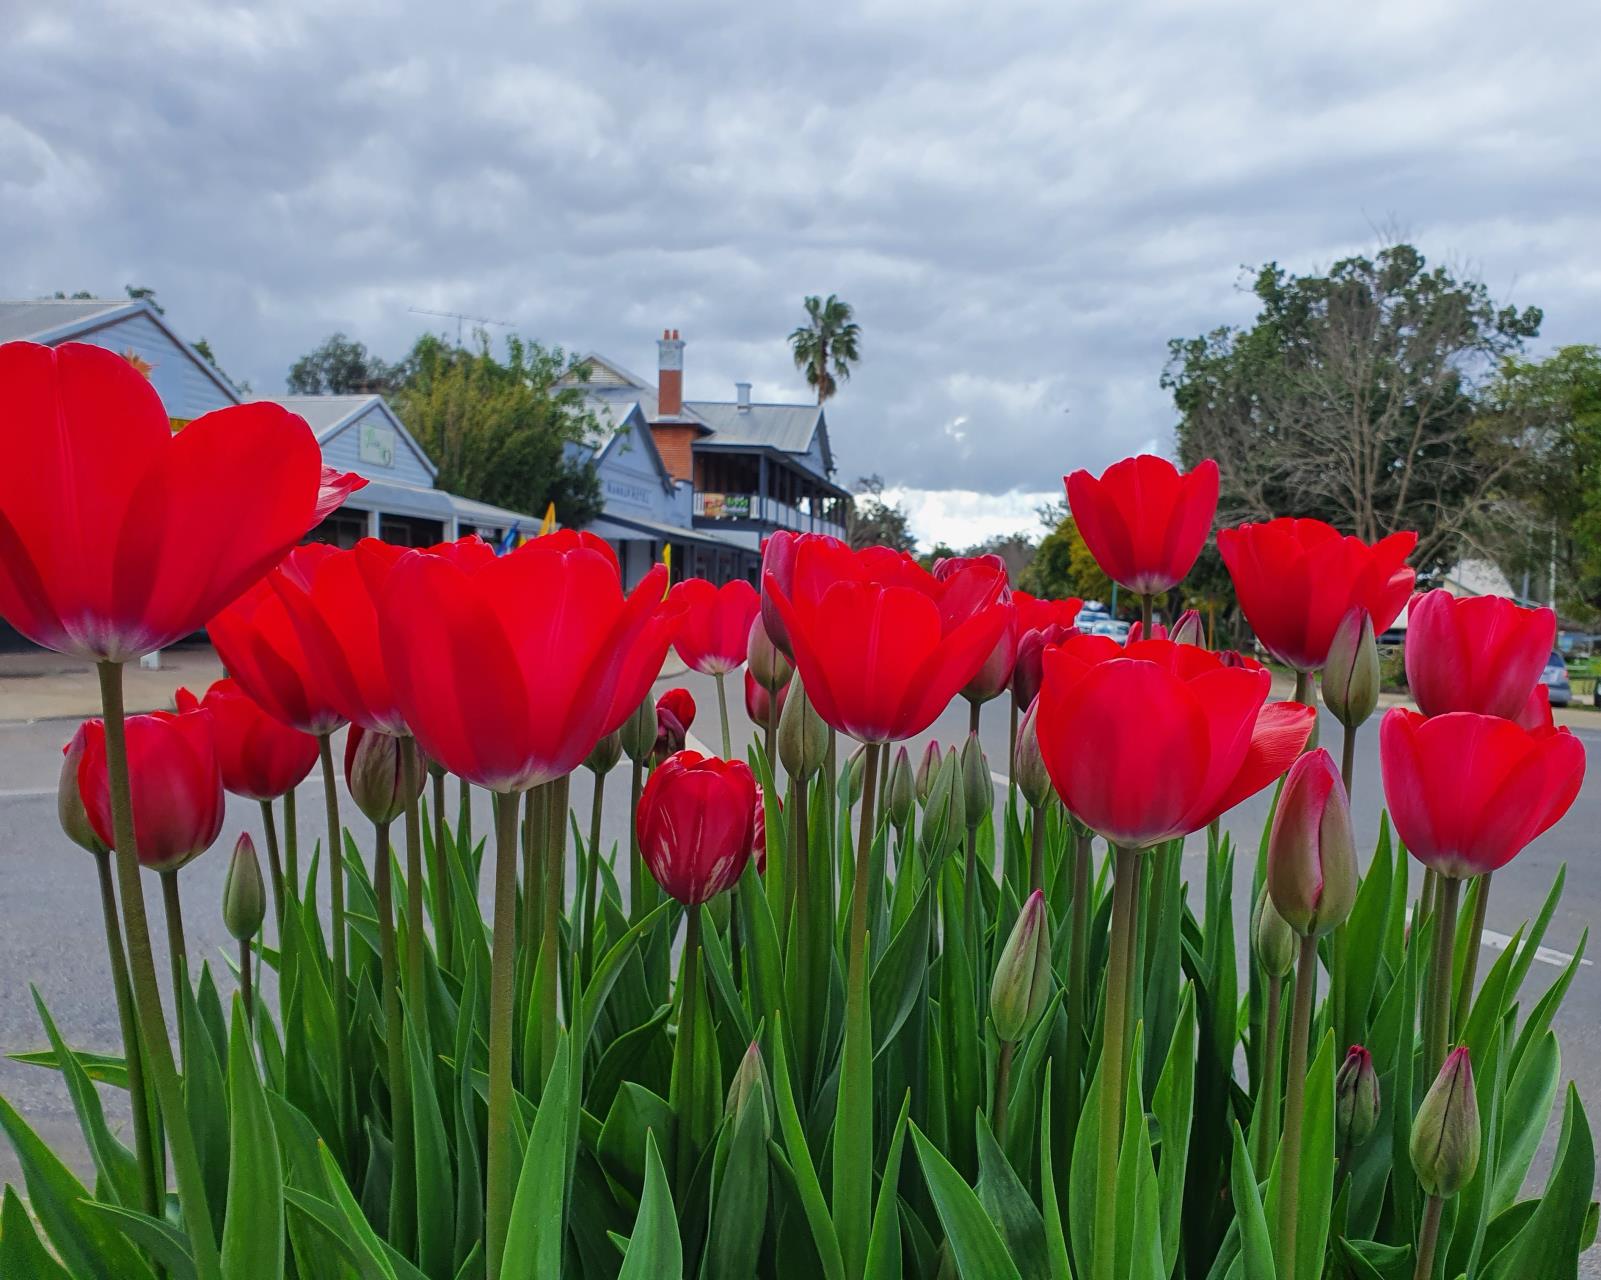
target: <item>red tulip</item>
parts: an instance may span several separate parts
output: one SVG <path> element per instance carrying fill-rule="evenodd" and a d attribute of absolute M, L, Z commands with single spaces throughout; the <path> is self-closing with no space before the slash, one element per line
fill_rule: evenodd
<path fill-rule="evenodd" d="M 658 764 L 673 754 L 683 749 L 690 729 L 694 723 L 697 709 L 694 699 L 687 689 L 679 687 L 666 690 L 656 702 L 657 738 L 653 759 Z"/>
<path fill-rule="evenodd" d="M 1118 461 L 1097 478 L 1082 469 L 1065 478 L 1068 501 L 1080 536 L 1104 572 L 1127 589 L 1142 595 L 1168 591 L 1188 574 L 1209 535 L 1218 500 L 1219 476 L 1217 464 L 1209 458 L 1184 475 L 1169 461 L 1149 454 Z"/>
<path fill-rule="evenodd" d="M 735 670 L 746 661 L 751 623 L 760 610 L 760 598 L 755 588 L 743 579 L 732 580 L 719 588 L 705 580 L 696 578 L 676 583 L 669 594 L 669 601 L 684 611 L 673 646 L 689 668 L 703 674 L 720 674 Z"/>
<path fill-rule="evenodd" d="M 1294 703 L 1267 703 L 1271 680 L 1267 672 L 1231 668 L 1207 651 L 1162 640 L 1144 641 L 1126 648 L 1105 636 L 1077 636 L 1046 652 L 1036 728 L 1047 769 L 1066 806 L 1080 819 L 1114 843 L 1142 848 L 1198 830 L 1281 775 L 1300 753 L 1313 727 L 1314 709 Z"/>
<path fill-rule="evenodd" d="M 270 715 L 294 729 L 313 735 L 328 734 L 345 722 L 334 695 L 314 668 L 283 597 L 270 581 L 284 573 L 279 567 L 208 622 L 207 631 L 224 666 L 243 691 Z"/>
<path fill-rule="evenodd" d="M 1557 620 L 1551 608 L 1522 608 L 1503 596 L 1483 596 L 1459 599 L 1438 588 L 1414 599 L 1409 612 L 1405 649 L 1405 663 L 1410 693 L 1425 716 L 1463 710 L 1514 719 L 1523 711 L 1553 649 Z"/>
<path fill-rule="evenodd" d="M 681 623 L 684 610 L 667 599 L 653 609 L 648 622 L 627 648 L 606 722 L 605 735 L 618 731 L 647 697 L 651 687 L 659 677 L 668 651 Z"/>
<path fill-rule="evenodd" d="M 1566 729 L 1529 730 L 1500 717 L 1461 712 L 1427 717 L 1400 707 L 1386 713 L 1380 727 L 1381 771 L 1390 814 L 1398 835 L 1415 858 L 1443 875 L 1461 879 L 1499 869 L 1565 814 L 1580 790 L 1586 762 L 1583 744 Z"/>
<path fill-rule="evenodd" d="M 1549 700 L 1549 688 L 1543 684 L 1537 684 L 1514 721 L 1527 730 L 1554 729 L 1554 721 Z"/>
<path fill-rule="evenodd" d="M 786 626 L 806 692 L 821 717 L 839 731 L 865 742 L 901 740 L 923 732 L 978 671 L 1010 622 L 1011 609 L 1002 598 L 1004 578 L 985 566 L 967 566 L 941 583 L 908 556 L 879 546 L 855 553 L 838 543 L 813 539 L 798 545 L 790 592 L 771 577 L 765 584 Z"/>
<path fill-rule="evenodd" d="M 754 777 L 744 762 L 723 760 L 686 750 L 675 753 L 651 773 L 641 797 L 637 817 L 641 854 L 654 879 L 674 898 L 687 905 L 703 903 L 736 883 L 752 853 L 757 793 Z"/>
<path fill-rule="evenodd" d="M 1050 626 L 1073 627 L 1082 606 L 1082 600 L 1074 596 L 1056 600 L 1037 597 L 1026 592 L 1013 589 L 1012 600 L 1017 613 L 1020 636 L 1031 630 L 1039 630 Z"/>
<path fill-rule="evenodd" d="M 1267 885 L 1276 913 L 1301 936 L 1321 936 L 1345 922 L 1354 904 L 1360 879 L 1348 798 L 1338 767 L 1325 749 L 1319 748 L 1301 755 L 1290 768 L 1275 810 L 1267 851 Z"/>
<path fill-rule="evenodd" d="M 0 614 L 25 636 L 44 647 L 94 660 L 128 661 L 191 634 L 271 568 L 313 526 L 356 480 L 324 486 L 320 449 L 304 420 L 271 403 L 259 402 L 206 413 L 176 433 L 152 384 L 122 356 L 98 346 L 70 343 L 54 348 L 17 341 L 0 346 L 0 385 L 7 394 L 0 418 L 9 453 L 0 474 Z"/>
<path fill-rule="evenodd" d="M 476 535 L 467 535 L 455 540 L 435 544 L 427 549 L 430 554 L 449 560 L 465 570 L 478 567 L 496 558 L 494 548 L 486 541 Z M 598 549 L 603 548 L 610 553 L 610 546 L 601 541 Z"/>
<path fill-rule="evenodd" d="M 175 871 L 212 846 L 221 830 L 224 810 L 223 783 L 214 740 L 211 711 L 199 707 L 176 714 L 164 712 L 130 716 L 125 720 L 130 789 L 138 859 L 145 868 L 161 872 Z M 81 747 L 77 782 L 92 828 L 106 845 L 115 847 L 103 720 L 93 719 L 82 724 L 69 751 Z"/>
<path fill-rule="evenodd" d="M 378 609 L 381 648 L 397 706 L 425 754 L 468 781 L 495 791 L 514 792 L 563 776 L 581 764 L 606 731 L 620 680 L 628 673 L 631 648 L 650 627 L 663 592 L 666 569 L 657 565 L 625 598 L 613 556 L 601 551 L 594 536 L 563 531 L 535 539 L 510 554 L 470 566 L 419 549 L 403 555 L 391 570 Z"/>
<path fill-rule="evenodd" d="M 1356 537 L 1342 536 L 1332 526 L 1315 519 L 1281 518 L 1258 524 L 1246 524 L 1218 532 L 1218 545 L 1245 615 L 1265 649 L 1298 671 L 1311 672 L 1324 666 L 1336 628 L 1347 613 L 1357 606 L 1368 610 L 1376 636 L 1390 627 L 1411 594 L 1416 573 L 1404 563 L 1418 541 L 1415 532 L 1397 532 L 1370 546 Z"/>
<path fill-rule="evenodd" d="M 980 704 L 996 697 L 1010 685 L 1016 658 L 1020 631 L 1016 607 L 1011 604 L 1012 594 L 1009 588 L 1003 586 L 1002 596 L 1012 617 L 978 672 L 960 692 L 971 702 Z M 1004 585 L 1009 577 L 1006 562 L 997 554 L 986 554 L 974 557 L 943 557 L 935 561 L 932 571 L 936 579 L 942 582 L 976 565 L 999 576 Z"/>
<path fill-rule="evenodd" d="M 318 760 L 319 747 L 315 737 L 292 728 L 267 713 L 232 679 L 215 681 L 200 700 L 184 687 L 177 690 L 176 699 L 180 713 L 203 707 L 211 713 L 215 745 L 225 790 L 256 801 L 269 801 L 284 795 L 304 780 Z"/>
<path fill-rule="evenodd" d="M 1060 643 L 1077 632 L 1074 624 L 1083 602 L 1075 597 L 1058 600 L 1041 599 L 1021 591 L 1013 591 L 1012 598 L 1017 614 L 1018 642 L 1011 684 L 1014 700 L 1019 710 L 1025 710 L 1031 705 L 1039 690 L 1042 671 L 1042 656 L 1046 647 Z"/>
<path fill-rule="evenodd" d="M 768 582 L 774 582 L 786 596 L 791 596 L 795 561 L 799 547 L 805 542 L 820 542 L 835 546 L 845 546 L 839 539 L 826 535 L 779 531 L 768 536 L 762 543 L 762 566 L 761 613 L 768 636 L 774 645 L 792 661 L 794 655 L 787 629 L 774 601 Z"/>
<path fill-rule="evenodd" d="M 765 728 L 771 720 L 775 723 L 782 710 L 789 688 L 788 682 L 781 686 L 775 695 L 758 682 L 754 675 L 747 669 L 744 682 L 745 702 L 747 713 L 753 724 Z"/>

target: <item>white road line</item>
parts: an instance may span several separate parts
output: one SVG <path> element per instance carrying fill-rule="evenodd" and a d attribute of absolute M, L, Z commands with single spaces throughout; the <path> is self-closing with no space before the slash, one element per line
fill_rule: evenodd
<path fill-rule="evenodd" d="M 17 789 L 0 789 L 0 800 L 30 798 L 39 798 L 57 795 L 57 788 L 52 786 L 45 788 Z"/>

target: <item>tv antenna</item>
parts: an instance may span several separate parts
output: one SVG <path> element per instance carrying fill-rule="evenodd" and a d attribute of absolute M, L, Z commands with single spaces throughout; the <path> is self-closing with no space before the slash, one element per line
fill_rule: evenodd
<path fill-rule="evenodd" d="M 464 321 L 471 321 L 479 325 L 493 325 L 501 327 L 515 327 L 514 323 L 486 317 L 450 311 L 437 311 L 413 307 L 407 308 L 410 313 L 456 320 L 457 330 L 457 344 L 459 349 L 462 345 L 462 327 Z"/>

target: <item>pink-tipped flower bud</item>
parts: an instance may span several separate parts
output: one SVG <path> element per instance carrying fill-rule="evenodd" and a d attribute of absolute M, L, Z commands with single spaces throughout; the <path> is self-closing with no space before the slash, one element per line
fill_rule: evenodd
<path fill-rule="evenodd" d="M 944 856 L 959 847 L 966 831 L 965 809 L 959 757 L 954 747 L 949 749 L 935 771 L 924 810 L 923 829 L 925 844 L 931 856 Z"/>
<path fill-rule="evenodd" d="M 1295 933 L 1275 908 L 1268 887 L 1264 885 L 1258 897 L 1252 921 L 1252 941 L 1253 951 L 1264 973 L 1270 978 L 1285 978 L 1293 968 L 1298 948 Z"/>
<path fill-rule="evenodd" d="M 248 832 L 243 832 L 236 843 L 225 879 L 222 910 L 225 927 L 236 940 L 249 941 L 260 929 L 266 913 L 266 892 L 253 840 Z"/>
<path fill-rule="evenodd" d="M 697 709 L 693 696 L 685 688 L 672 688 L 663 693 L 656 703 L 657 734 L 653 760 L 657 765 L 685 747 L 689 731 L 694 722 Z"/>
<path fill-rule="evenodd" d="M 78 846 L 97 855 L 109 854 L 109 846 L 97 835 L 84 804 L 79 783 L 79 768 L 85 752 L 85 734 L 81 728 L 63 749 L 63 762 L 58 784 L 58 818 L 63 831 Z"/>
<path fill-rule="evenodd" d="M 632 762 L 643 764 L 647 762 L 655 747 L 657 736 L 657 717 L 654 699 L 648 693 L 618 732 L 622 748 Z"/>
<path fill-rule="evenodd" d="M 827 758 L 829 743 L 829 728 L 815 709 L 800 679 L 791 681 L 780 715 L 777 736 L 777 751 L 786 771 L 792 779 L 808 780 L 817 773 Z"/>
<path fill-rule="evenodd" d="M 747 669 L 756 682 L 769 693 L 777 693 L 787 684 L 794 670 L 792 662 L 771 640 L 762 615 L 758 613 L 752 620 L 747 643 Z"/>
<path fill-rule="evenodd" d="M 990 992 L 991 1017 L 1000 1040 L 1015 1043 L 1022 1038 L 1042 1014 L 1052 992 L 1048 914 L 1042 890 L 1035 890 L 1025 902 L 997 963 Z"/>
<path fill-rule="evenodd" d="M 1339 1145 L 1345 1151 L 1353 1151 L 1367 1141 L 1377 1126 L 1380 1110 L 1380 1086 L 1371 1053 L 1364 1046 L 1352 1045 L 1335 1078 L 1336 1100 L 1336 1126 Z"/>
<path fill-rule="evenodd" d="M 1180 643 L 1202 648 L 1206 647 L 1205 628 L 1199 611 L 1193 608 L 1183 611 L 1169 632 L 1169 639 L 1176 643 Z"/>
<path fill-rule="evenodd" d="M 1289 771 L 1277 807 L 1269 840 L 1267 882 L 1275 908 L 1288 924 L 1303 937 L 1321 936 L 1345 921 L 1354 905 L 1359 879 L 1349 802 L 1338 770 L 1326 749 L 1319 748 L 1300 756 Z"/>
<path fill-rule="evenodd" d="M 1376 708 L 1380 689 L 1380 662 L 1371 620 L 1366 610 L 1358 607 L 1345 614 L 1335 631 L 1321 678 L 1323 701 L 1334 716 L 1346 727 L 1355 728 L 1367 720 Z"/>
<path fill-rule="evenodd" d="M 987 759 L 977 734 L 970 732 L 962 750 L 960 758 L 963 807 L 967 823 L 971 827 L 976 827 L 993 808 L 994 786 Z"/>
<path fill-rule="evenodd" d="M 598 776 L 603 776 L 611 771 L 619 763 L 622 753 L 621 731 L 619 730 L 605 736 L 600 739 L 584 762 L 585 767 Z"/>
<path fill-rule="evenodd" d="M 1013 758 L 1011 775 L 1026 803 L 1036 811 L 1047 804 L 1053 793 L 1053 786 L 1041 752 L 1037 730 L 1038 701 L 1028 708 L 1019 724 Z"/>
<path fill-rule="evenodd" d="M 1021 710 L 1033 704 L 1041 686 L 1043 669 L 1043 654 L 1048 647 L 1060 644 L 1079 632 L 1075 626 L 1058 623 L 1049 624 L 1026 631 L 1019 637 L 1016 660 L 1012 675 L 1012 690 L 1015 704 Z"/>
<path fill-rule="evenodd" d="M 1425 1195 L 1452 1198 L 1472 1179 L 1478 1167 L 1481 1140 L 1479 1116 L 1468 1047 L 1461 1046 L 1450 1053 L 1416 1114 L 1410 1137 L 1410 1157 Z"/>
<path fill-rule="evenodd" d="M 417 799 L 422 792 L 423 772 L 419 769 L 410 795 L 406 790 L 400 740 L 389 734 L 364 730 L 352 723 L 348 732 L 344 763 L 347 786 L 356 805 L 368 819 L 378 825 L 388 825 L 405 812 L 408 803 Z"/>
<path fill-rule="evenodd" d="M 913 774 L 908 751 L 902 744 L 897 750 L 892 762 L 886 786 L 886 807 L 891 823 L 899 830 L 904 829 L 912 817 L 916 802 Z"/>
<path fill-rule="evenodd" d="M 914 775 L 914 785 L 919 804 L 927 805 L 934 782 L 943 760 L 943 754 L 939 743 L 931 739 L 925 746 Z"/>
<path fill-rule="evenodd" d="M 725 1100 L 725 1115 L 733 1124 L 736 1131 L 741 1120 L 751 1106 L 759 1107 L 764 1136 L 770 1137 L 772 1129 L 772 1113 L 768 1095 L 764 1064 L 758 1043 L 753 1040 L 742 1058 L 728 1089 Z"/>

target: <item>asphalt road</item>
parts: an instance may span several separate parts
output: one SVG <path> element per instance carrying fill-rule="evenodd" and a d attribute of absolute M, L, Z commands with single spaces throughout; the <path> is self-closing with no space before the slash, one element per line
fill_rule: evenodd
<path fill-rule="evenodd" d="M 55 788 L 60 748 L 76 726 L 60 720 L 0 724 L 0 1055 L 44 1044 L 29 987 L 45 1000 L 70 1044 L 87 1049 L 116 1051 L 121 1044 L 108 978 L 92 859 L 65 840 L 55 820 Z M 1576 729 L 1589 755 L 1590 778 L 1568 817 L 1496 876 L 1487 924 L 1489 942 L 1511 935 L 1538 910 L 1560 865 L 1569 866 L 1566 892 L 1547 933 L 1545 962 L 1534 965 L 1524 992 L 1525 1006 L 1558 975 L 1597 913 L 1601 884 L 1597 863 L 1597 833 L 1601 831 L 1601 721 L 1596 729 Z M 228 850 L 239 830 L 261 831 L 257 805 L 230 798 L 224 831 L 215 849 L 183 871 L 185 922 L 192 952 L 223 972 L 230 943 L 218 914 Z M 1565 1074 L 1575 1079 L 1594 1125 L 1601 1116 L 1601 972 L 1586 961 L 1557 1019 Z M 0 1058 L 0 1092 L 82 1173 L 89 1171 L 69 1100 L 57 1074 Z M 1377 831 L 1380 803 L 1376 718 L 1360 734 L 1353 796 L 1358 832 L 1369 842 Z M 713 681 L 691 674 L 662 682 L 690 687 L 700 707 L 693 737 L 715 749 L 720 738 Z M 608 841 L 627 838 L 627 772 L 613 773 L 603 804 L 603 834 Z M 986 706 L 981 733 L 994 771 L 1005 774 L 1007 727 L 1003 701 Z M 1255 850 L 1267 804 L 1261 796 L 1230 814 L 1224 823 L 1246 850 Z M 302 850 L 309 850 L 325 823 L 318 787 L 305 785 L 299 803 Z M 729 680 L 734 749 L 742 753 L 753 732 L 743 710 L 740 676 Z M 958 743 L 967 733 L 966 703 L 958 703 L 925 736 Z M 592 793 L 589 775 L 581 771 L 572 788 L 572 806 L 587 825 Z M 0 1143 L 0 1183 L 18 1180 L 18 1169 L 9 1145 Z M 1530 1178 L 1543 1181 L 1555 1139 L 1556 1117 Z M 1248 902 L 1251 858 L 1240 858 L 1237 912 Z M 1197 877 L 1203 872 L 1204 846 L 1194 841 L 1185 861 Z M 488 798 L 478 796 L 476 830 L 489 830 Z M 1324 742 L 1337 743 L 1338 726 L 1324 716 Z M 146 896 L 154 920 L 160 908 L 152 880 Z M 915 761 L 923 740 L 909 744 Z M 111 1109 L 113 1124 L 127 1120 Z"/>

